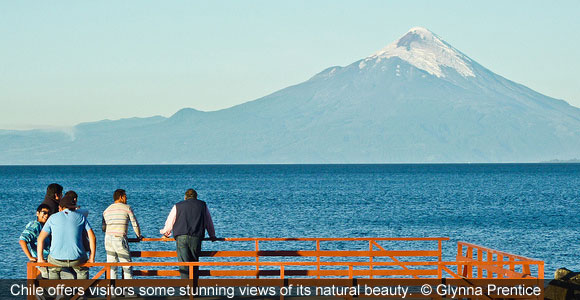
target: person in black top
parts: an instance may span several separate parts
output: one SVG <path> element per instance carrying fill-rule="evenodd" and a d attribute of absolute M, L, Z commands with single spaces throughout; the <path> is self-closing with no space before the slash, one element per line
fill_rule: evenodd
<path fill-rule="evenodd" d="M 165 226 L 160 232 L 165 237 L 169 237 L 172 231 L 176 241 L 178 262 L 188 262 L 199 261 L 199 256 L 201 252 L 201 244 L 207 230 L 212 241 L 216 240 L 215 232 L 211 216 L 205 202 L 197 199 L 197 192 L 193 189 L 188 189 L 185 194 L 185 200 L 174 205 L 166 221 Z M 180 276 L 183 280 L 189 278 L 189 268 L 185 266 L 180 268 Z M 194 278 L 196 282 L 198 277 L 197 267 L 194 267 Z"/>
<path fill-rule="evenodd" d="M 56 183 L 51 183 L 47 188 L 46 194 L 44 200 L 41 204 L 45 204 L 49 206 L 50 212 L 51 215 L 57 213 L 59 210 L 59 202 L 60 200 L 63 196 L 63 187 L 60 185 Z"/>

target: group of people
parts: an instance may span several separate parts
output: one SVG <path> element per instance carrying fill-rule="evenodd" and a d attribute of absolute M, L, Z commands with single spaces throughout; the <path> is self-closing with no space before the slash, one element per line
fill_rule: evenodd
<path fill-rule="evenodd" d="M 35 220 L 28 223 L 20 237 L 19 243 L 25 255 L 33 262 L 47 262 L 54 266 L 39 269 L 42 277 L 50 279 L 62 279 L 63 267 L 67 272 L 74 271 L 73 277 L 68 278 L 88 279 L 88 268 L 83 264 L 94 262 L 97 246 L 95 234 L 87 218 L 89 211 L 78 206 L 78 194 L 72 190 L 63 194 L 63 186 L 53 183 L 48 186 L 44 201 L 37 207 Z M 178 262 L 198 261 L 201 250 L 201 244 L 207 230 L 212 241 L 216 240 L 213 222 L 206 203 L 197 198 L 197 192 L 193 189 L 187 189 L 184 200 L 173 206 L 160 233 L 167 239 L 173 234 L 176 241 Z M 131 207 L 127 203 L 126 190 L 118 189 L 113 192 L 113 203 L 106 208 L 102 215 L 102 229 L 105 234 L 105 247 L 107 262 L 131 262 L 131 258 L 127 236 L 129 222 L 139 240 L 143 238 L 137 219 Z M 123 269 L 123 279 L 132 279 L 132 268 L 126 265 Z M 189 278 L 189 267 L 180 267 L 180 278 Z M 111 279 L 117 278 L 117 268 L 111 268 Z"/>

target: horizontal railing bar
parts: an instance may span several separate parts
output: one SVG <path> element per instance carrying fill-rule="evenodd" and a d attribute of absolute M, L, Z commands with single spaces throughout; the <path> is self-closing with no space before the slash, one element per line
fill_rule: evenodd
<path fill-rule="evenodd" d="M 502 260 L 496 261 L 482 261 L 462 256 L 458 256 L 456 261 L 466 263 L 466 262 L 483 263 L 498 264 L 525 265 L 544 264 L 544 261 L 534 260 L 518 260 L 500 261 Z"/>
<path fill-rule="evenodd" d="M 198 272 L 199 276 L 212 276 L 216 277 L 235 276 L 280 276 L 280 270 L 199 270 Z M 417 270 L 382 270 L 353 270 L 352 273 L 356 276 L 368 276 L 372 275 L 383 276 L 401 275 L 406 276 L 416 275 L 423 276 L 434 276 L 438 273 L 437 269 Z M 349 276 L 350 270 L 342 270 L 332 269 L 330 270 L 284 270 L 284 276 Z M 134 270 L 132 275 L 139 276 L 180 276 L 180 272 L 175 270 Z"/>
<path fill-rule="evenodd" d="M 132 273 L 135 276 L 180 276 L 180 272 L 175 270 L 133 270 Z"/>
<path fill-rule="evenodd" d="M 384 237 L 380 238 L 219 238 L 214 241 L 367 241 L 371 240 L 380 241 L 447 241 L 451 239 L 448 237 L 399 237 L 387 238 Z M 140 240 L 135 238 L 130 238 L 128 242 L 136 242 L 143 241 L 141 242 L 168 241 L 174 241 L 174 238 L 144 238 Z M 208 238 L 204 238 L 204 240 L 212 240 Z"/>
<path fill-rule="evenodd" d="M 175 251 L 130 251 L 130 256 L 133 257 L 177 257 L 177 252 Z M 199 256 L 204 256 L 202 252 Z"/>
<path fill-rule="evenodd" d="M 495 254 L 502 255 L 527 261 L 537 261 L 537 259 L 534 259 L 519 255 L 517 255 L 505 252 L 488 248 L 478 245 L 470 243 L 459 241 L 458 244 L 459 245 L 473 248 L 491 253 Z"/>
<path fill-rule="evenodd" d="M 202 251 L 200 256 L 205 257 L 253 257 L 282 256 L 293 257 L 297 256 L 302 257 L 339 257 L 346 256 L 353 257 L 366 256 L 364 257 L 372 256 L 376 257 L 385 256 L 412 257 L 438 257 L 440 252 L 433 250 L 389 250 L 385 251 L 351 250 L 323 250 L 319 251 L 313 250 L 298 250 L 294 251 L 284 250 L 277 250 L 269 251 L 265 250 L 263 251 Z M 176 251 L 131 251 L 131 257 L 177 257 Z"/>

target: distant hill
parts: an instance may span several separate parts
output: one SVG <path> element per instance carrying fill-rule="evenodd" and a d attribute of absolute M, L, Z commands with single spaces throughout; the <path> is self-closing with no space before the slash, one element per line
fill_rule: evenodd
<path fill-rule="evenodd" d="M 138 164 L 161 163 L 380 163 L 403 162 L 533 162 L 580 157 L 580 110 L 563 101 L 548 97 L 493 73 L 448 44 L 438 36 L 424 28 L 413 28 L 398 40 L 372 55 L 344 67 L 330 67 L 306 81 L 250 102 L 219 111 L 203 112 L 188 108 L 179 111 L 169 118 L 160 117 L 128 119 L 79 124 L 68 133 L 37 130 L 27 131 L 0 131 L 0 164 Z"/>
<path fill-rule="evenodd" d="M 547 161 L 544 163 L 580 163 L 580 159 L 561 160 L 555 159 L 553 160 Z"/>

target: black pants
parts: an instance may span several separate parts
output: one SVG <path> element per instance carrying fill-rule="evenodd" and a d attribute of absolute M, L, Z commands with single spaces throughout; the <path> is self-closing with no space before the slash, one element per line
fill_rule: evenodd
<path fill-rule="evenodd" d="M 201 252 L 202 237 L 193 236 L 185 235 L 180 235 L 176 237 L 177 250 L 178 262 L 190 262 L 199 261 L 199 257 Z M 180 269 L 180 278 L 185 279 L 189 279 L 189 266 L 181 266 Z M 195 286 L 197 286 L 198 272 L 199 267 L 194 267 L 194 276 Z"/>

